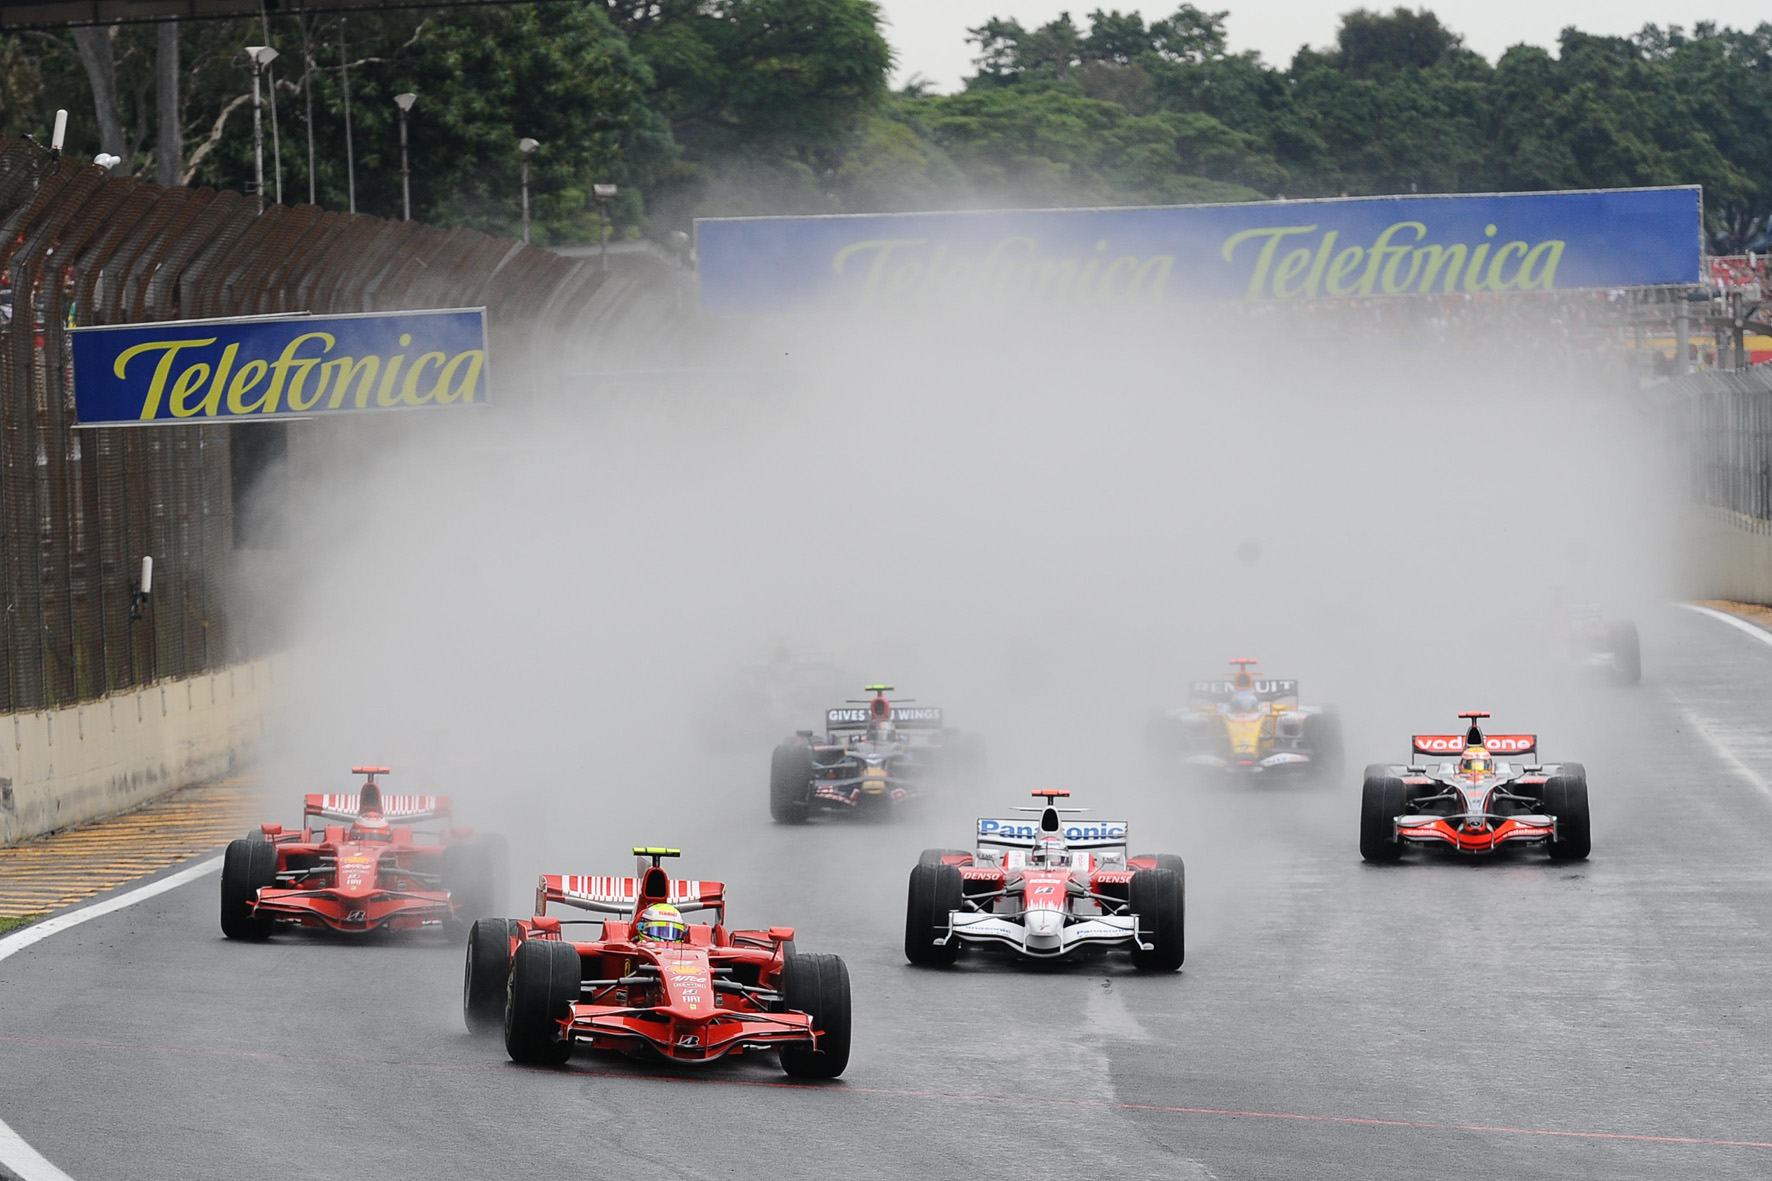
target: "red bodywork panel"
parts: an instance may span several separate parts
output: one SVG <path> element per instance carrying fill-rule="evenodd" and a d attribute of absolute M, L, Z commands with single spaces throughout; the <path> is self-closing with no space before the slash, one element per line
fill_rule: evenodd
<path fill-rule="evenodd" d="M 1554 826 L 1539 826 L 1523 824 L 1512 818 L 1505 819 L 1492 828 L 1477 832 L 1466 831 L 1455 816 L 1449 819 L 1440 819 L 1429 825 L 1399 826 L 1398 835 L 1405 840 L 1436 841 L 1448 844 L 1465 853 L 1486 853 L 1511 840 L 1537 840 L 1550 838 L 1554 832 Z"/>
<path fill-rule="evenodd" d="M 536 918 L 517 920 L 511 953 L 526 939 L 564 940 L 560 919 L 542 914 L 551 901 L 592 910 L 622 905 L 627 917 L 604 919 L 600 938 L 587 941 L 568 940 L 579 954 L 582 998 L 560 1022 L 562 1038 L 591 1049 L 625 1051 L 646 1047 L 671 1060 L 701 1063 L 786 1044 L 816 1044 L 820 1033 L 807 1013 L 782 1010 L 778 996 L 793 927 L 730 931 L 724 926 L 724 886 L 720 882 L 673 879 L 656 867 L 635 878 L 547 874 L 538 881 Z M 686 910 L 717 910 L 715 924 L 690 923 L 683 944 L 633 940 L 633 924 L 643 910 L 664 901 Z"/>
<path fill-rule="evenodd" d="M 280 826 L 268 824 L 260 828 L 277 849 L 279 884 L 259 890 L 251 912 L 306 927 L 360 933 L 383 927 L 399 930 L 457 918 L 450 892 L 437 884 L 445 846 L 442 838 L 420 845 L 410 828 L 393 828 L 389 840 L 351 840 L 345 826 L 329 826 L 317 835 L 310 829 L 284 834 Z"/>

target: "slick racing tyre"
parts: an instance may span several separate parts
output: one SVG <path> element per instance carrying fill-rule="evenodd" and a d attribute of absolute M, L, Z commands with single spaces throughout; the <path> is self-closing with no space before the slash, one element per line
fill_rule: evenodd
<path fill-rule="evenodd" d="M 809 818 L 811 783 L 814 773 L 813 754 L 809 746 L 790 740 L 777 746 L 772 755 L 770 789 L 770 813 L 773 820 L 782 824 L 803 824 Z"/>
<path fill-rule="evenodd" d="M 497 909 L 499 893 L 497 880 L 498 850 L 485 840 L 447 846 L 442 853 L 442 883 L 455 907 L 456 918 L 445 925 L 453 937 L 459 937 L 476 919 Z"/>
<path fill-rule="evenodd" d="M 828 954 L 799 954 L 783 968 L 782 989 L 785 1009 L 810 1014 L 817 1037 L 815 1047 L 804 1045 L 783 1046 L 779 1051 L 780 1065 L 788 1075 L 801 1078 L 831 1079 L 840 1076 L 847 1067 L 851 1045 L 851 989 L 845 962 L 840 957 Z"/>
<path fill-rule="evenodd" d="M 1389 769 L 1379 765 L 1370 765 L 1363 784 L 1359 847 L 1362 857 L 1369 862 L 1396 862 L 1402 855 L 1402 845 L 1395 837 L 1395 818 L 1403 814 L 1406 808 L 1406 787 L 1401 779 L 1384 773 Z"/>
<path fill-rule="evenodd" d="M 945 944 L 935 942 L 947 934 L 950 914 L 963 906 L 963 881 L 959 870 L 953 866 L 923 863 L 911 871 L 908 890 L 905 936 L 905 954 L 910 963 L 922 965 L 949 965 L 957 961 L 959 941 L 951 939 Z"/>
<path fill-rule="evenodd" d="M 955 849 L 931 848 L 922 850 L 919 856 L 919 864 L 942 864 L 945 857 L 952 856 L 972 856 L 967 851 Z"/>
<path fill-rule="evenodd" d="M 1641 679 L 1640 642 L 1637 626 L 1631 621 L 1617 621 L 1608 626 L 1608 639 L 1614 660 L 1613 679 L 1620 685 L 1637 685 Z"/>
<path fill-rule="evenodd" d="M 1136 969 L 1150 971 L 1174 971 L 1181 967 L 1185 959 L 1185 888 L 1183 875 L 1172 869 L 1160 868 L 1135 872 L 1130 883 L 1129 896 L 1130 909 L 1137 918 L 1140 932 L 1153 946 L 1149 952 L 1135 946 L 1131 953 L 1132 964 Z"/>
<path fill-rule="evenodd" d="M 474 922 L 468 934 L 464 969 L 463 998 L 464 1021 L 471 1034 L 489 1035 L 501 1029 L 506 1001 L 511 962 L 510 938 L 515 934 L 515 920 L 503 918 L 482 918 Z"/>
<path fill-rule="evenodd" d="M 570 1014 L 570 1006 L 579 999 L 581 978 L 579 956 L 573 945 L 554 940 L 526 940 L 519 944 L 511 962 L 504 1016 L 504 1038 L 508 1055 L 516 1062 L 529 1065 L 561 1065 L 571 1056 L 571 1043 L 562 1039 L 559 1022 Z"/>
<path fill-rule="evenodd" d="M 1564 763 L 1559 768 L 1559 773 L 1547 781 L 1544 790 L 1545 811 L 1556 821 L 1556 837 L 1548 846 L 1549 855 L 1553 860 L 1574 861 L 1587 858 L 1591 851 L 1591 826 L 1587 784 L 1584 767 L 1577 763 Z"/>
<path fill-rule="evenodd" d="M 1164 853 L 1152 854 L 1147 853 L 1135 856 L 1134 860 L 1153 860 L 1157 869 L 1170 871 L 1175 873 L 1185 886 L 1185 867 L 1184 860 L 1178 855 Z"/>
<path fill-rule="evenodd" d="M 273 921 L 268 917 L 255 917 L 250 910 L 259 890 L 275 884 L 278 860 L 276 846 L 262 839 L 256 841 L 234 840 L 227 846 L 221 880 L 221 928 L 226 937 L 232 939 L 264 939 L 272 933 Z"/>

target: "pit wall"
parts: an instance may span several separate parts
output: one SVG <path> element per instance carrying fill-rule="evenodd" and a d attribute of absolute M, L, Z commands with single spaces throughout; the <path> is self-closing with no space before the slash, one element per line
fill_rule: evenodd
<path fill-rule="evenodd" d="M 234 772 L 251 758 L 265 730 L 275 689 L 288 675 L 288 657 L 278 656 L 187 678 L 159 682 L 72 707 L 0 717 L 0 845 L 7 845 L 101 816 L 124 811 L 179 788 Z"/>
<path fill-rule="evenodd" d="M 1688 597 L 1700 599 L 1722 599 L 1745 603 L 1772 604 L 1772 523 L 1714 507 L 1697 507 L 1690 516 L 1686 537 Z"/>

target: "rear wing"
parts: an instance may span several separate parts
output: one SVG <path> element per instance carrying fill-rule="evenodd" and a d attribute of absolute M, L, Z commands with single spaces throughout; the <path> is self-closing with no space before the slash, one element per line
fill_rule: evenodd
<path fill-rule="evenodd" d="M 980 846 L 1012 848 L 1031 848 L 1039 837 L 1046 834 L 1037 818 L 1029 817 L 1003 819 L 984 817 L 977 821 L 977 841 Z M 1069 848 L 1078 849 L 1125 847 L 1128 839 L 1128 822 L 1110 820 L 1060 821 L 1056 834 L 1062 836 Z"/>
<path fill-rule="evenodd" d="M 1189 695 L 1192 700 L 1206 702 L 1220 702 L 1229 700 L 1239 690 L 1232 679 L 1195 681 L 1191 684 Z M 1291 679 L 1254 678 L 1247 689 L 1263 701 L 1272 701 L 1277 699 L 1296 696 L 1298 692 L 1297 680 Z"/>
<path fill-rule="evenodd" d="M 451 798 L 443 796 L 381 794 L 381 815 L 389 822 L 406 822 L 431 819 L 447 819 L 451 814 Z M 358 819 L 360 811 L 360 797 L 357 793 L 345 794 L 309 794 L 304 797 L 304 825 L 316 817 L 347 823 Z"/>
<path fill-rule="evenodd" d="M 1412 735 L 1412 749 L 1414 754 L 1429 755 L 1460 755 L 1467 749 L 1467 734 L 1435 735 L 1419 735 Z M 1492 754 L 1511 754 L 1524 755 L 1536 753 L 1536 735 L 1530 734 L 1500 735 L 1492 734 L 1483 738 L 1484 746 Z"/>
<path fill-rule="evenodd" d="M 535 909 L 537 915 L 544 913 L 548 904 L 556 902 L 590 912 L 631 917 L 639 897 L 640 879 L 633 877 L 562 875 L 543 875 L 538 879 Z M 717 881 L 670 879 L 664 900 L 685 912 L 724 908 L 724 884 Z"/>
<path fill-rule="evenodd" d="M 940 707 L 892 706 L 890 714 L 891 721 L 901 729 L 941 729 L 943 722 L 943 712 Z M 829 731 L 860 730 L 867 728 L 870 718 L 870 711 L 867 705 L 835 707 L 827 710 L 826 725 Z"/>

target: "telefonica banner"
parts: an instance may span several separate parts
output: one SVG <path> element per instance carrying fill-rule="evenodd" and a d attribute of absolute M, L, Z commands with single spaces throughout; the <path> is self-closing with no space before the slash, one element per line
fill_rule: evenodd
<path fill-rule="evenodd" d="M 1490 195 L 1359 198 L 1177 207 L 708 219 L 696 223 L 703 309 L 718 314 L 765 314 L 831 310 L 890 311 L 968 307 L 1062 307 L 1216 300 L 1301 300 L 1411 294 L 1523 292 L 1696 283 L 1700 277 L 1701 189 L 1693 187 Z"/>
<path fill-rule="evenodd" d="M 355 314 L 324 317 L 290 315 L 75 328 L 71 333 L 76 414 L 80 426 L 272 419 L 352 412 L 483 404 L 487 401 L 487 351 L 483 309 Z"/>

